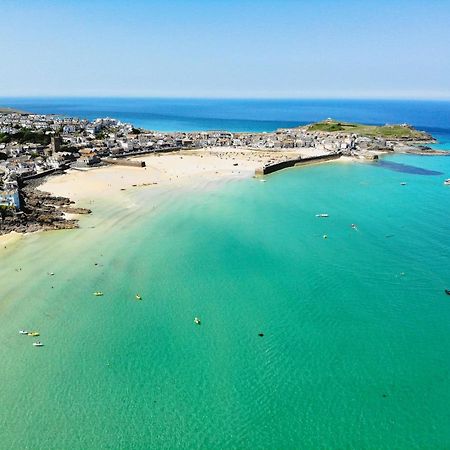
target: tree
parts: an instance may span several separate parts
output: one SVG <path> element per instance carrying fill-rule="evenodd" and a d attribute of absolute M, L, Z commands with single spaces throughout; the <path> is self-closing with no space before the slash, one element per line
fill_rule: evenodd
<path fill-rule="evenodd" d="M 0 133 L 0 143 L 5 143 L 16 142 L 20 144 L 30 143 L 34 143 L 44 145 L 49 145 L 51 140 L 51 136 L 40 131 L 33 131 L 27 128 L 20 128 L 17 132 L 12 134 L 8 133 Z"/>

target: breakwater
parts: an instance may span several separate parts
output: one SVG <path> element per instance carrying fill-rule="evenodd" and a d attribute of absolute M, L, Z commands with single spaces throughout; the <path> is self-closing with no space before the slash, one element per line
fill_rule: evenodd
<path fill-rule="evenodd" d="M 40 172 L 29 175 L 28 175 L 21 177 L 21 181 L 27 181 L 45 177 L 49 175 L 53 174 L 57 172 L 60 172 L 66 169 L 67 167 L 65 164 L 63 167 L 57 168 L 48 169 Z"/>
<path fill-rule="evenodd" d="M 101 162 L 107 163 L 108 164 L 124 166 L 135 167 L 139 167 L 141 168 L 146 166 L 146 162 L 142 161 L 125 159 L 101 158 Z"/>
<path fill-rule="evenodd" d="M 183 150 L 194 150 L 201 149 L 201 147 L 190 146 L 190 147 L 175 146 L 175 147 L 160 148 L 156 149 L 154 148 L 146 150 L 140 150 L 134 151 L 115 154 L 114 155 L 115 158 L 125 158 L 133 156 L 147 155 L 149 154 L 166 153 L 175 152 Z"/>
<path fill-rule="evenodd" d="M 267 165 L 261 168 L 259 168 L 255 171 L 255 175 L 260 176 L 269 174 L 284 169 L 318 162 L 322 162 L 337 159 L 341 157 L 341 153 L 332 153 L 323 155 L 304 158 L 298 158 L 279 162 Z"/>

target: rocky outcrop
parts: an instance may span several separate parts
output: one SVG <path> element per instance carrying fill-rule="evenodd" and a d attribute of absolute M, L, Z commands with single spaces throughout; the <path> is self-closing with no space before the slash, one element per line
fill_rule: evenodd
<path fill-rule="evenodd" d="M 21 233 L 43 230 L 74 229 L 78 227 L 78 220 L 65 218 L 65 213 L 78 214 L 88 214 L 92 211 L 82 208 L 77 208 L 70 206 L 73 202 L 69 199 L 64 197 L 55 197 L 48 193 L 40 191 L 31 186 L 28 186 L 21 189 L 21 198 L 22 210 L 17 212 L 10 209 L 4 210 L 0 220 L 0 234 L 6 234 L 13 231 Z"/>
<path fill-rule="evenodd" d="M 90 214 L 92 211 L 89 209 L 78 207 L 62 206 L 61 208 L 60 206 L 60 211 L 70 214 L 79 214 L 83 215 L 84 214 Z"/>
<path fill-rule="evenodd" d="M 410 145 L 401 143 L 394 146 L 393 150 L 398 153 L 405 153 L 423 155 L 441 155 L 448 156 L 450 152 L 446 151 L 433 149 L 431 147 L 423 145 Z"/>

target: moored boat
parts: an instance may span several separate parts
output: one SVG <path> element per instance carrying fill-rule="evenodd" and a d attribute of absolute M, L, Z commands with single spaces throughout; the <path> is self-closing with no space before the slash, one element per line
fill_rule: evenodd
<path fill-rule="evenodd" d="M 194 318 L 194 323 L 198 325 L 202 324 L 201 323 L 200 319 L 197 317 Z"/>
<path fill-rule="evenodd" d="M 321 214 L 316 214 L 316 217 L 323 218 L 328 218 L 329 216 L 329 214 L 325 213 L 319 213 Z"/>
<path fill-rule="evenodd" d="M 135 300 L 142 300 L 142 296 L 140 294 L 136 294 L 135 298 L 137 299 Z"/>
<path fill-rule="evenodd" d="M 19 334 L 22 335 L 28 335 L 29 333 L 28 331 L 24 330 L 19 330 Z"/>
<path fill-rule="evenodd" d="M 37 341 L 33 343 L 33 346 L 38 347 L 42 347 L 45 345 L 41 343 L 43 342 Z"/>
<path fill-rule="evenodd" d="M 97 291 L 92 294 L 95 296 L 102 296 L 104 295 L 103 292 L 99 291 Z"/>
<path fill-rule="evenodd" d="M 447 178 L 444 182 L 444 185 L 450 185 L 450 178 L 448 180 Z"/>

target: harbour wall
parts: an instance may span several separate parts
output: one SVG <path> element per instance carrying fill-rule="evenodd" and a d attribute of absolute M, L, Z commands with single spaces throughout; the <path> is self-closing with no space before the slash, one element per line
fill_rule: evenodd
<path fill-rule="evenodd" d="M 26 181 L 40 178 L 45 177 L 59 171 L 65 170 L 67 167 L 65 166 L 61 166 L 63 167 L 50 169 L 40 172 L 34 174 L 21 177 L 21 181 Z"/>
<path fill-rule="evenodd" d="M 337 159 L 341 157 L 341 153 L 334 153 L 332 154 L 327 154 L 323 155 L 304 158 L 300 158 L 289 160 L 284 161 L 272 164 L 259 168 L 255 171 L 255 175 L 260 176 L 270 174 L 277 171 L 298 166 L 310 164 L 318 162 L 322 162 Z"/>
<path fill-rule="evenodd" d="M 114 155 L 115 158 L 125 158 L 133 156 L 138 156 L 151 154 L 166 153 L 175 152 L 185 150 L 197 150 L 201 147 L 186 147 L 178 146 L 176 147 L 171 147 L 154 149 L 144 150 L 133 151 L 129 152 L 119 153 Z"/>
<path fill-rule="evenodd" d="M 109 164 L 122 166 L 137 167 L 141 168 L 146 166 L 146 163 L 143 161 L 124 159 L 101 158 L 101 162 L 103 162 Z"/>

